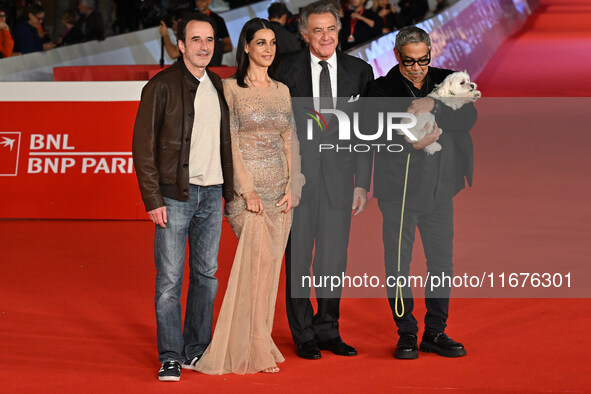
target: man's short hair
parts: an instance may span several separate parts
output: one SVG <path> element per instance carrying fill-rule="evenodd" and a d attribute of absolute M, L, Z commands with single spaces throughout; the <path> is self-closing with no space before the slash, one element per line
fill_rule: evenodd
<path fill-rule="evenodd" d="M 272 3 L 268 8 L 268 16 L 269 20 L 272 19 L 276 19 L 280 18 L 284 15 L 288 15 L 289 11 L 284 3 L 280 2 L 275 2 L 277 3 Z"/>
<path fill-rule="evenodd" d="M 95 8 L 95 1 L 93 0 L 79 0 L 79 4 L 81 4 L 93 9 Z"/>
<path fill-rule="evenodd" d="M 215 23 L 213 19 L 207 15 L 202 13 L 196 12 L 188 14 L 182 18 L 178 25 L 177 30 L 177 39 L 181 41 L 185 42 L 186 28 L 187 24 L 192 21 L 203 22 L 209 23 L 212 27 L 214 34 L 214 38 L 217 37 L 217 28 Z"/>
<path fill-rule="evenodd" d="M 333 3 L 325 0 L 320 0 L 309 4 L 301 10 L 299 18 L 299 31 L 304 34 L 307 30 L 308 24 L 308 19 L 311 14 L 320 14 L 329 13 L 333 14 L 336 20 L 338 30 L 342 29 L 341 28 L 341 23 L 338 10 Z"/>
<path fill-rule="evenodd" d="M 413 43 L 425 43 L 430 51 L 431 49 L 431 41 L 429 35 L 422 29 L 415 26 L 406 26 L 399 31 L 396 37 L 395 47 L 400 53 L 402 47 L 408 44 Z"/>

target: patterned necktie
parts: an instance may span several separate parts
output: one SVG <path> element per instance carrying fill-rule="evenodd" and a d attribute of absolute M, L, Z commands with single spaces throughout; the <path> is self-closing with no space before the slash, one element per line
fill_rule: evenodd
<path fill-rule="evenodd" d="M 319 83 L 320 99 L 320 109 L 334 109 L 332 92 L 331 85 L 330 75 L 328 67 L 328 63 L 325 61 L 319 61 L 319 63 L 322 68 L 320 75 Z"/>

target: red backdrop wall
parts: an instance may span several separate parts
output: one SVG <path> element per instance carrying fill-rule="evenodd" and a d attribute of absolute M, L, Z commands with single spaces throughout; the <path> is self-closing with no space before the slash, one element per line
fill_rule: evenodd
<path fill-rule="evenodd" d="M 0 109 L 0 181 L 2 191 L 0 200 L 4 210 L 0 216 L 6 218 L 23 218 L 134 219 L 146 217 L 138 190 L 131 157 L 131 143 L 134 121 L 139 101 L 121 102 L 2 102 Z"/>

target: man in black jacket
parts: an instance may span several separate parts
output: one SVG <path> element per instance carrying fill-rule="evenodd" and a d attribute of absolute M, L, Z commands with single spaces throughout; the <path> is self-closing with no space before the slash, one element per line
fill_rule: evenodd
<path fill-rule="evenodd" d="M 296 34 L 285 28 L 289 14 L 289 12 L 285 4 L 281 2 L 271 3 L 268 9 L 268 18 L 271 23 L 272 28 L 275 34 L 276 40 L 277 50 L 280 54 L 284 54 L 302 49 L 302 43 Z"/>
<path fill-rule="evenodd" d="M 155 302 L 159 359 L 162 365 L 157 377 L 162 381 L 179 381 L 181 366 L 192 370 L 212 339 L 213 305 L 218 285 L 215 275 L 223 215 L 222 193 L 228 202 L 233 196 L 232 180 L 233 176 L 228 104 L 224 100 L 222 83 L 218 76 L 206 69 L 213 53 L 215 38 L 213 22 L 207 15 L 195 14 L 180 23 L 178 28 L 179 48 L 183 56 L 172 66 L 156 75 L 143 89 L 134 130 L 132 152 L 141 195 L 150 219 L 155 223 L 155 243 L 156 287 Z M 190 272 L 185 321 L 183 329 L 180 298 L 182 286 L 187 238 L 189 242 L 189 262 Z"/>
<path fill-rule="evenodd" d="M 465 187 L 465 178 L 471 186 L 473 161 L 472 141 L 469 132 L 475 123 L 477 115 L 475 107 L 470 103 L 455 111 L 440 101 L 426 96 L 453 71 L 429 67 L 431 59 L 431 43 L 428 34 L 420 28 L 409 26 L 398 32 L 394 51 L 399 64 L 392 68 L 386 76 L 376 79 L 370 86 L 368 95 L 376 97 L 409 98 L 400 110 L 415 114 L 431 111 L 435 116 L 436 126 L 434 132 L 413 143 L 407 143 L 399 136 L 395 136 L 396 142 L 404 146 L 403 153 L 376 152 L 374 176 L 374 194 L 377 198 L 383 217 L 383 237 L 385 252 L 386 275 L 393 277 L 408 278 L 416 227 L 420 230 L 430 277 L 446 275 L 451 276 L 453 272 L 452 254 L 453 242 L 453 196 Z M 445 357 L 458 357 L 466 354 L 463 345 L 452 340 L 444 332 L 447 324 L 450 286 L 430 290 L 431 281 L 426 283 L 425 290 L 425 300 L 427 311 L 425 318 L 425 330 L 420 347 L 422 351 L 433 352 Z M 413 315 L 413 296 L 407 282 L 400 281 L 402 298 L 395 287 L 388 287 L 389 300 L 400 337 L 393 357 L 401 359 L 413 359 L 418 357 L 417 338 L 417 321 Z M 443 149 L 431 156 L 421 149 L 437 140 Z M 403 223 L 402 231 L 400 227 L 401 218 Z"/>
<path fill-rule="evenodd" d="M 95 9 L 95 0 L 79 0 L 78 8 L 81 16 L 76 26 L 82 33 L 84 37 L 84 41 L 96 40 L 101 41 L 105 39 L 105 32 L 103 18 L 100 12 Z"/>
<path fill-rule="evenodd" d="M 216 45 L 214 50 L 214 54 L 210 63 L 210 67 L 221 66 L 224 54 L 232 51 L 233 47 L 225 21 L 221 16 L 209 9 L 213 0 L 195 0 L 195 10 L 210 17 L 214 22 L 216 29 Z"/>
<path fill-rule="evenodd" d="M 294 102 L 309 101 L 307 105 L 294 108 L 296 119 L 302 166 L 302 172 L 306 179 L 299 206 L 295 209 L 291 235 L 286 253 L 287 289 L 286 297 L 288 321 L 299 357 L 310 359 L 321 359 L 320 349 L 325 349 L 339 355 L 352 356 L 357 355 L 356 349 L 342 341 L 339 332 L 339 321 L 340 288 L 329 291 L 325 288 L 316 287 L 318 308 L 315 314 L 310 299 L 310 287 L 302 284 L 303 277 L 310 275 L 310 267 L 313 259 L 314 276 L 339 276 L 346 271 L 348 245 L 352 206 L 357 209 L 356 214 L 364 210 L 371 179 L 371 156 L 345 152 L 320 152 L 319 144 L 338 145 L 338 130 L 334 117 L 328 123 L 328 129 L 313 128 L 315 132 L 308 134 L 301 115 L 314 109 L 342 109 L 366 93 L 367 84 L 374 78 L 371 67 L 361 60 L 336 50 L 340 25 L 336 8 L 332 4 L 318 1 L 306 6 L 300 14 L 300 30 L 309 48 L 290 54 L 282 59 L 276 78 L 288 86 Z M 305 112 L 301 107 L 308 108 Z"/>

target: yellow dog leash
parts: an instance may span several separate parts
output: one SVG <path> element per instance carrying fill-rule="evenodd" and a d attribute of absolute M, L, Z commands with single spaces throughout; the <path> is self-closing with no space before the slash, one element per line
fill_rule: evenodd
<path fill-rule="evenodd" d="M 404 183 L 402 204 L 399 235 L 398 244 L 398 263 L 397 270 L 399 275 L 400 271 L 401 251 L 401 242 L 403 226 L 403 218 L 405 206 L 406 193 L 410 160 L 411 153 L 408 153 L 405 174 L 405 179 Z M 398 317 L 402 317 L 404 314 L 404 302 L 402 294 L 402 290 L 398 284 L 398 276 L 397 278 L 397 282 L 395 298 L 395 312 Z M 400 299 L 401 308 L 401 312 L 399 314 L 398 307 L 398 300 Z"/>

